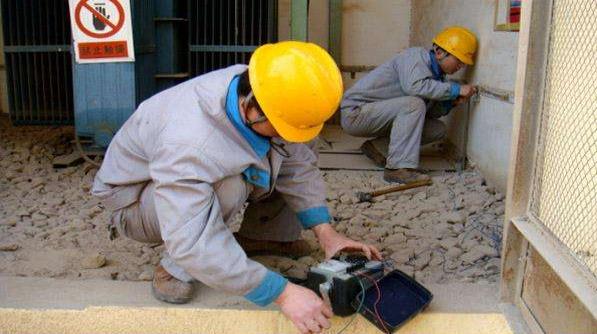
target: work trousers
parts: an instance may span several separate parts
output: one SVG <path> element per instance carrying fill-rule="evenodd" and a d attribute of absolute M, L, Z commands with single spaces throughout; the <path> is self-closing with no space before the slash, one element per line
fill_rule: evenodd
<path fill-rule="evenodd" d="M 118 186 L 110 197 L 104 199 L 104 203 L 108 208 L 113 210 L 111 225 L 119 234 L 140 242 L 149 243 L 159 243 L 163 242 L 154 201 L 155 184 L 151 182 L 126 186 Z M 262 201 L 250 203 L 244 215 L 239 234 L 245 237 L 259 240 L 290 241 L 299 240 L 302 228 L 294 212 L 288 207 L 279 193 L 274 192 L 271 196 Z M 220 205 L 224 221 L 229 227 L 233 217 L 241 211 L 254 186 L 243 180 L 242 176 L 238 175 L 224 179 L 213 186 Z M 193 281 L 192 277 L 188 274 L 171 259 L 166 251 L 162 255 L 161 264 L 170 274 L 180 280 L 187 282 Z"/>
<path fill-rule="evenodd" d="M 342 110 L 341 126 L 349 134 L 361 137 L 389 137 L 388 155 L 386 161 L 386 168 L 394 169 L 403 168 L 418 168 L 419 162 L 420 146 L 443 139 L 446 134 L 446 127 L 438 118 L 444 115 L 433 111 L 427 111 L 427 107 L 422 98 L 411 96 L 404 96 L 365 104 L 359 107 L 347 108 Z"/>

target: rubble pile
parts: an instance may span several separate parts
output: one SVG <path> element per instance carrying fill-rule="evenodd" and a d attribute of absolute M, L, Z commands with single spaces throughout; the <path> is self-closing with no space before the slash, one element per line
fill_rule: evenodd
<path fill-rule="evenodd" d="M 125 238 L 109 239 L 107 227 L 110 215 L 98 200 L 89 194 L 96 168 L 87 162 L 73 167 L 57 169 L 51 165 L 55 157 L 72 153 L 73 127 L 11 127 L 6 119 L 0 119 L 0 275 L 37 276 L 76 279 L 100 278 L 124 280 L 151 280 L 154 267 L 159 261 L 164 246 L 143 244 Z M 387 186 L 380 172 L 323 171 L 328 187 L 327 197 L 336 229 L 352 238 L 375 244 L 395 266 L 423 282 L 443 283 L 454 282 L 496 282 L 499 276 L 502 223 L 504 216 L 504 196 L 488 185 L 476 171 L 471 170 L 463 173 L 441 173 L 433 176 L 433 185 L 377 197 L 370 203 L 358 203 L 355 192 Z M 295 260 L 271 256 L 260 256 L 255 259 L 289 276 L 304 277 L 308 267 L 323 259 L 323 253 L 319 251 L 313 255 Z M 316 245 L 316 241 L 312 232 L 304 231 L 304 238 Z M 239 226 L 239 217 L 231 226 Z"/>

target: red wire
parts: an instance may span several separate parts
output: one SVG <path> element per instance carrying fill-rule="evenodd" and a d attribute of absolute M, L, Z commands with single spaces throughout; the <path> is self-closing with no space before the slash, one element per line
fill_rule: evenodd
<path fill-rule="evenodd" d="M 378 309 L 377 307 L 381 299 L 381 291 L 378 284 L 376 280 L 366 274 L 362 273 L 359 274 L 363 276 L 373 283 L 377 291 L 377 299 L 375 303 L 374 304 L 374 308 L 375 314 L 378 320 L 383 327 L 385 332 L 386 333 L 390 333 L 380 315 L 379 314 Z"/>

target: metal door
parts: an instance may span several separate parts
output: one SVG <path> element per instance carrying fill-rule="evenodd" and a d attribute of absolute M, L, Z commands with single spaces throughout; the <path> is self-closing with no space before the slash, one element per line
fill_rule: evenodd
<path fill-rule="evenodd" d="M 188 6 L 189 20 L 189 66 L 190 74 L 194 76 L 217 69 L 240 63 L 248 63 L 251 53 L 258 45 L 277 41 L 277 1 L 273 0 L 189 0 Z"/>
<path fill-rule="evenodd" d="M 4 39 L 4 48 L 7 76 L 7 86 L 10 118 L 14 124 L 73 124 L 73 96 L 70 48 L 71 38 L 68 9 L 68 2 L 64 0 L 3 0 L 0 1 Z"/>

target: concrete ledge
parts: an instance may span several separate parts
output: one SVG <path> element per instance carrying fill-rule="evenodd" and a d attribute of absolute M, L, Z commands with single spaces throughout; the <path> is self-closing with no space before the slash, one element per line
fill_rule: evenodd
<path fill-rule="evenodd" d="M 149 282 L 75 281 L 35 278 L 0 277 L 0 332 L 8 334 L 17 333 L 123 333 L 237 333 L 241 334 L 264 333 L 297 333 L 291 323 L 274 307 L 262 309 L 250 304 L 240 297 L 221 294 L 203 286 L 199 287 L 196 299 L 193 303 L 180 306 L 169 305 L 154 300 L 149 293 Z M 395 333 L 423 334 L 442 333 L 476 334 L 483 333 L 513 333 L 498 306 L 497 285 L 457 284 L 427 286 L 435 294 L 434 303 L 426 310 Z M 379 333 L 381 332 L 359 315 L 343 333 Z M 333 327 L 325 333 L 336 333 L 351 319 L 335 317 L 332 321 Z"/>
<path fill-rule="evenodd" d="M 291 324 L 279 311 L 192 309 L 140 308 L 98 307 L 92 307 L 82 311 L 64 310 L 49 310 L 43 311 L 0 309 L 0 331 L 7 334 L 16 333 L 67 333 L 71 334 L 82 333 L 112 334 L 123 333 L 157 333 L 161 334 L 176 333 L 252 334 L 275 333 L 297 333 Z M 497 313 L 466 314 L 450 313 L 431 313 L 427 312 L 416 317 L 396 333 L 422 334 L 445 333 L 473 334 L 486 333 L 490 334 L 512 333 L 504 317 Z M 356 319 L 343 333 L 376 334 L 381 332 L 359 315 Z M 337 333 L 350 319 L 334 318 L 332 322 L 333 326 L 327 333 Z"/>

